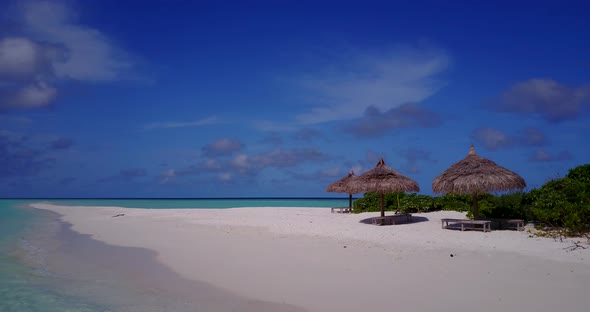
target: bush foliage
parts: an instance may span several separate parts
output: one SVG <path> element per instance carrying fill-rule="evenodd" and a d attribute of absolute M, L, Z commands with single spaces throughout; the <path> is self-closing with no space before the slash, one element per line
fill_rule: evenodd
<path fill-rule="evenodd" d="M 487 194 L 479 199 L 479 213 L 482 218 L 515 218 L 542 223 L 554 228 L 560 228 L 568 235 L 581 235 L 590 233 L 590 163 L 569 170 L 568 174 L 564 177 L 551 180 L 547 182 L 539 188 L 526 192 L 516 192 L 504 194 Z M 427 212 L 439 210 L 451 210 L 465 212 L 471 217 L 472 196 L 467 194 L 463 195 L 448 194 L 441 196 L 432 196 L 416 194 L 394 193 L 389 193 L 384 195 L 384 206 L 386 211 L 397 211 L 413 213 L 418 212 Z M 353 212 L 358 213 L 363 212 L 380 211 L 380 195 L 376 193 L 365 193 L 363 198 L 357 199 L 354 203 Z"/>
<path fill-rule="evenodd" d="M 532 190 L 528 195 L 527 201 L 532 215 L 535 219 L 552 227 L 560 227 L 564 229 L 567 235 L 578 235 L 590 232 L 590 164 L 571 169 L 565 177 L 551 180 L 538 189 Z"/>

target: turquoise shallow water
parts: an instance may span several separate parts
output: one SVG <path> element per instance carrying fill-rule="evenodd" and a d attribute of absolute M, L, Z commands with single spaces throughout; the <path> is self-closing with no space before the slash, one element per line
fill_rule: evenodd
<path fill-rule="evenodd" d="M 166 311 L 176 312 L 193 311 L 178 304 L 171 298 L 161 297 L 148 301 L 155 296 L 146 297 L 144 289 L 134 289 L 133 285 L 117 279 L 116 271 L 109 279 L 92 274 L 73 274 L 71 270 L 74 264 L 80 272 L 91 272 L 98 265 L 93 263 L 78 263 L 80 258 L 90 262 L 87 257 L 81 257 L 77 248 L 62 249 L 56 248 L 65 241 L 79 238 L 72 238 L 60 231 L 54 214 L 25 207 L 29 203 L 44 202 L 73 206 L 114 206 L 134 208 L 168 209 L 179 208 L 283 207 L 331 207 L 348 205 L 348 199 L 280 199 L 276 198 L 258 199 L 243 199 L 73 199 L 69 200 L 57 199 L 11 200 L 0 199 L 0 312 L 55 311 L 90 312 L 123 311 L 161 311 L 164 306 Z M 63 261 L 66 265 L 56 265 L 55 261 Z M 96 283 L 97 279 L 101 279 L 101 283 Z M 51 266 L 45 264 L 53 261 Z"/>
<path fill-rule="evenodd" d="M 25 244 L 23 237 L 27 231 L 32 230 L 31 226 L 37 222 L 39 216 L 31 209 L 18 208 L 32 201 L 25 200 L 0 200 L 0 311 L 7 312 L 17 312 L 41 311 L 45 312 L 62 311 L 78 311 L 82 312 L 109 311 L 108 307 L 101 307 L 85 302 L 80 301 L 68 296 L 54 292 L 46 283 L 47 275 L 37 267 L 33 267 L 22 262 L 21 252 Z"/>

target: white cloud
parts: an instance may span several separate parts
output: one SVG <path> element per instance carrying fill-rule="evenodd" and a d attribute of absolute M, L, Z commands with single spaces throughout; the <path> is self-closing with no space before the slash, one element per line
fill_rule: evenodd
<path fill-rule="evenodd" d="M 329 158 L 320 151 L 320 150 L 312 148 L 296 149 L 289 149 L 277 148 L 272 150 L 254 155 L 240 154 L 236 155 L 229 162 L 229 166 L 241 174 L 253 174 L 257 171 L 267 168 L 283 168 L 294 167 L 305 162 L 318 162 L 325 161 Z"/>
<path fill-rule="evenodd" d="M 493 109 L 498 111 L 519 114 L 536 114 L 551 122 L 559 122 L 576 119 L 580 117 L 590 105 L 590 84 L 586 84 L 578 87 L 571 87 L 560 83 L 551 79 L 532 79 L 515 84 L 505 91 L 498 97 L 485 103 Z"/>
<path fill-rule="evenodd" d="M 36 72 L 39 55 L 37 44 L 26 38 L 13 37 L 15 38 L 5 38 L 0 40 L 0 77 L 30 77 Z"/>
<path fill-rule="evenodd" d="M 363 117 L 356 121 L 349 123 L 342 128 L 358 137 L 376 137 L 385 135 L 391 130 L 414 127 L 420 127 L 429 128 L 439 126 L 442 120 L 438 114 L 423 108 L 413 103 L 405 103 L 396 108 L 389 109 L 388 111 L 382 112 L 376 108 L 371 106 L 366 109 Z"/>
<path fill-rule="evenodd" d="M 218 160 L 214 159 L 208 159 L 202 163 L 202 168 L 204 169 L 213 170 L 220 169 L 221 167 L 221 165 Z"/>
<path fill-rule="evenodd" d="M 512 147 L 514 143 L 514 139 L 504 132 L 500 130 L 493 128 L 486 127 L 482 127 L 475 130 L 471 133 L 470 138 L 482 144 L 487 148 L 492 149 L 496 149 Z"/>
<path fill-rule="evenodd" d="M 573 154 L 568 151 L 562 151 L 558 153 L 551 153 L 544 150 L 538 150 L 533 153 L 529 159 L 530 161 L 539 162 L 553 162 L 566 161 L 570 160 L 574 158 Z"/>
<path fill-rule="evenodd" d="M 531 127 L 521 130 L 519 134 L 512 135 L 496 128 L 482 127 L 475 130 L 471 133 L 470 138 L 490 149 L 498 149 L 509 148 L 517 146 L 542 146 L 547 144 L 547 139 L 544 133 L 539 129 Z"/>
<path fill-rule="evenodd" d="M 166 170 L 160 173 L 160 177 L 159 182 L 160 184 L 164 184 L 169 182 L 173 180 L 176 176 L 176 171 L 173 169 L 168 169 L 170 170 Z"/>
<path fill-rule="evenodd" d="M 43 107 L 49 105 L 52 100 L 57 96 L 57 90 L 54 88 L 49 86 L 42 82 L 24 87 L 20 91 L 16 93 L 14 97 L 13 102 L 8 104 L 18 107 L 27 108 L 32 108 Z"/>
<path fill-rule="evenodd" d="M 223 182 L 231 182 L 233 177 L 231 174 L 232 173 L 219 173 L 217 177 L 218 181 Z"/>
<path fill-rule="evenodd" d="M 356 56 L 347 60 L 337 69 L 330 72 L 305 79 L 302 84 L 304 88 L 312 94 L 308 101 L 315 106 L 309 111 L 296 116 L 296 122 L 304 124 L 312 124 L 338 120 L 351 119 L 362 116 L 366 108 L 371 106 L 383 111 L 398 107 L 405 103 L 422 101 L 437 92 L 445 83 L 437 77 L 448 68 L 450 63 L 449 57 L 444 51 L 430 48 L 422 49 L 407 47 L 401 47 L 389 53 Z"/>
<path fill-rule="evenodd" d="M 341 168 L 337 167 L 334 167 L 330 168 L 324 169 L 320 171 L 320 175 L 323 177 L 336 177 L 340 175 L 342 171 Z"/>
<path fill-rule="evenodd" d="M 28 85 L 23 85 L 14 89 L 10 88 L 0 88 L 0 109 L 5 108 L 5 109 L 16 108 L 36 108 L 48 106 L 57 95 L 57 90 L 43 82 L 39 82 Z"/>
<path fill-rule="evenodd" d="M 238 171 L 242 171 L 247 170 L 250 166 L 250 164 L 251 160 L 249 156 L 245 154 L 239 154 L 234 157 L 230 162 L 231 166 L 238 170 Z"/>
<path fill-rule="evenodd" d="M 123 78 L 124 73 L 134 65 L 123 50 L 115 46 L 106 36 L 96 29 L 82 25 L 77 20 L 78 14 L 62 2 L 54 1 L 30 1 L 22 5 L 24 22 L 27 32 L 32 34 L 38 40 L 62 45 L 67 52 L 66 56 L 62 61 L 53 63 L 56 77 L 87 81 L 111 81 Z"/>
<path fill-rule="evenodd" d="M 237 140 L 229 139 L 225 138 L 213 142 L 204 146 L 202 149 L 203 154 L 210 157 L 213 156 L 217 156 L 228 155 L 240 150 L 244 147 L 244 144 Z"/>
<path fill-rule="evenodd" d="M 38 44 L 31 40 L 21 37 L 9 37 L 0 39 L 0 108 L 4 109 L 17 108 L 36 108 L 48 106 L 57 95 L 57 90 L 48 83 L 47 78 L 51 76 L 51 62 L 54 58 L 53 54 L 55 49 L 46 44 Z"/>
<path fill-rule="evenodd" d="M 144 127 L 146 129 L 166 129 L 173 128 L 192 127 L 196 127 L 209 125 L 221 123 L 219 119 L 215 117 L 209 117 L 207 118 L 193 121 L 183 122 L 174 121 L 162 122 L 156 122 L 149 124 Z"/>
<path fill-rule="evenodd" d="M 126 79 L 133 64 L 126 52 L 112 44 L 106 36 L 96 29 L 80 24 L 77 19 L 78 13 L 61 1 L 40 1 L 20 1 L 14 14 L 15 30 L 21 35 L 0 38 L 0 109 L 29 109 L 49 106 L 57 97 L 58 91 L 54 86 L 66 80 L 102 82 Z"/>
<path fill-rule="evenodd" d="M 547 143 L 547 138 L 543 132 L 540 129 L 532 127 L 531 127 L 524 129 L 524 130 L 520 140 L 524 145 L 533 146 L 539 146 L 546 145 Z"/>

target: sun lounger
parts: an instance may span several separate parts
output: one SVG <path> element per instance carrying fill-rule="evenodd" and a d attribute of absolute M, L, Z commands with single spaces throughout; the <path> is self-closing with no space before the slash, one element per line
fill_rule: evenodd
<path fill-rule="evenodd" d="M 456 226 L 460 226 L 461 231 L 472 229 L 470 230 L 479 230 L 485 232 L 491 231 L 491 221 L 487 220 L 479 220 L 457 219 L 441 219 L 443 229 L 449 228 L 449 223 Z"/>
<path fill-rule="evenodd" d="M 352 209 L 348 207 L 332 207 L 331 210 L 332 213 L 336 212 L 343 213 L 347 213 L 352 212 Z"/>
<path fill-rule="evenodd" d="M 520 219 L 510 219 L 506 220 L 502 220 L 503 225 L 502 226 L 503 228 L 510 229 L 514 229 L 518 231 L 523 231 L 524 229 L 524 220 Z"/>
<path fill-rule="evenodd" d="M 524 230 L 525 222 L 523 219 L 516 219 L 496 218 L 486 218 L 480 220 L 484 220 L 491 221 L 491 226 L 493 229 L 504 230 L 513 230 L 522 231 Z"/>

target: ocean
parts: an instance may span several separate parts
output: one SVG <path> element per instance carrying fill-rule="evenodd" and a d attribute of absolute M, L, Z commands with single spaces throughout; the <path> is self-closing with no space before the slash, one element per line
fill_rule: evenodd
<path fill-rule="evenodd" d="M 116 206 L 120 207 L 160 209 L 187 208 L 200 209 L 204 208 L 275 207 L 325 207 L 348 206 L 348 199 L 302 198 L 289 199 L 285 198 L 237 198 L 233 199 L 24 199 L 14 200 L 0 199 L 0 311 L 5 312 L 51 311 L 92 312 L 122 311 L 137 312 L 165 311 L 176 312 L 194 311 L 194 307 L 176 298 L 124 278 L 130 268 L 113 265 L 113 257 L 136 257 L 140 255 L 152 270 L 166 271 L 153 260 L 155 256 L 147 250 L 134 250 L 106 245 L 71 231 L 68 225 L 58 221 L 58 216 L 52 213 L 29 208 L 27 204 L 41 202 L 72 206 Z M 179 277 L 174 285 L 184 285 L 188 288 L 199 289 L 204 286 L 188 281 L 181 281 Z"/>

